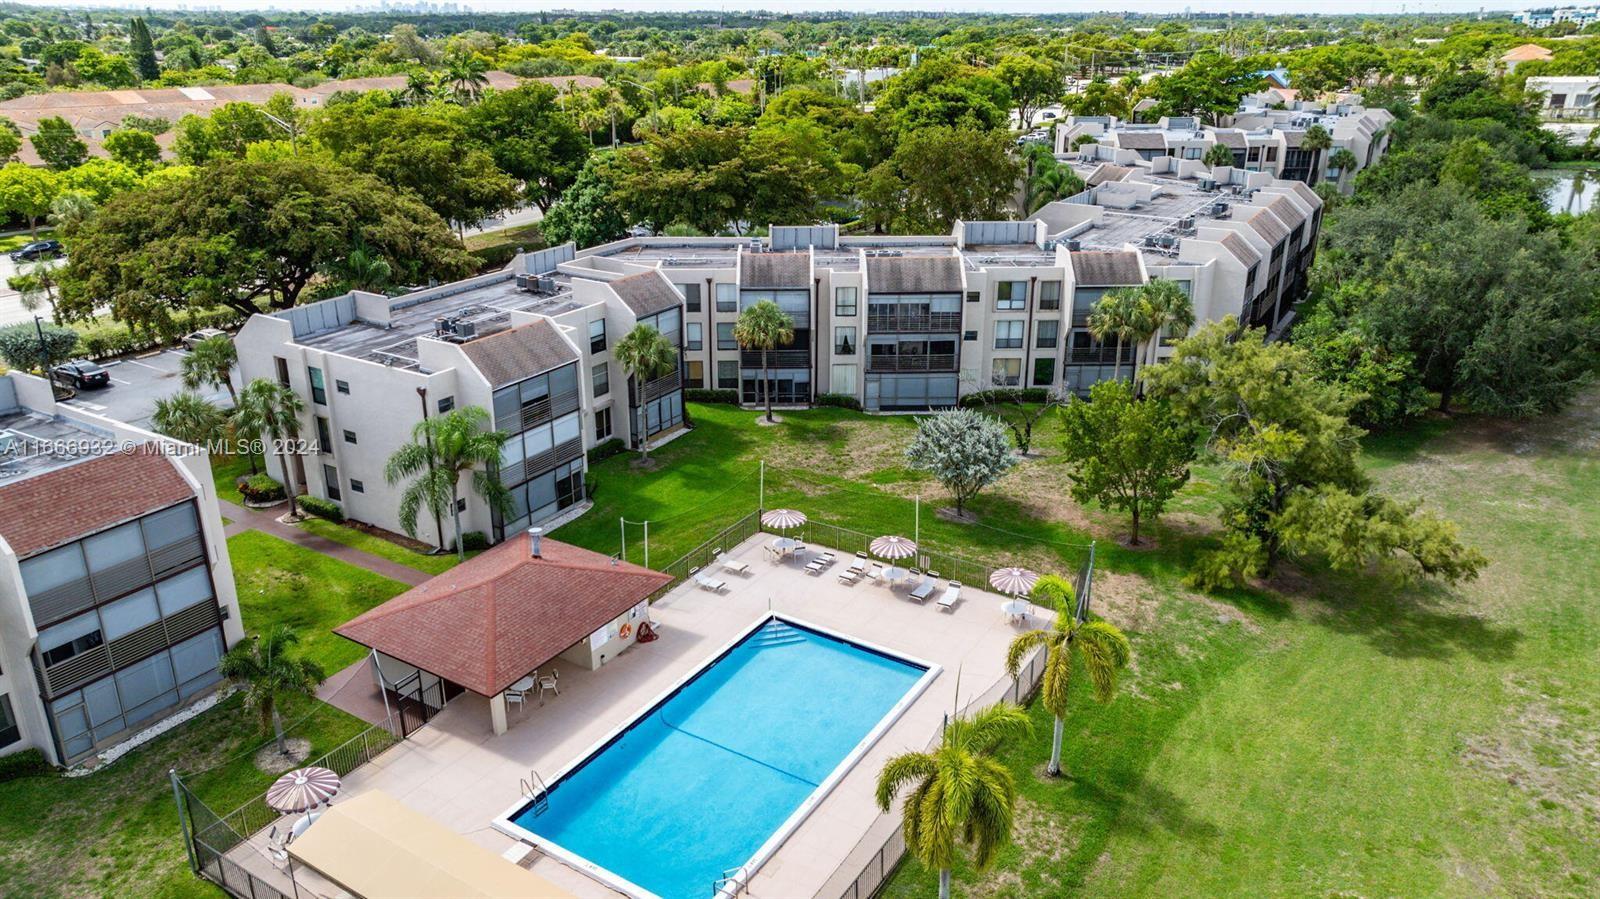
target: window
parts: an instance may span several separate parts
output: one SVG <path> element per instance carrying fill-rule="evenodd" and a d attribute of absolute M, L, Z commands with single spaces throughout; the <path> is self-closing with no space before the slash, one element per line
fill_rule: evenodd
<path fill-rule="evenodd" d="M 834 364 L 831 368 L 830 392 L 834 394 L 841 394 L 854 395 L 856 391 L 856 378 L 857 366 L 850 364 Z"/>
<path fill-rule="evenodd" d="M 717 389 L 739 389 L 739 371 L 737 359 L 717 362 Z"/>
<path fill-rule="evenodd" d="M 91 611 L 50 628 L 40 633 L 38 640 L 43 663 L 47 668 L 62 663 L 79 654 L 93 649 L 103 644 L 104 640 L 97 613 Z"/>
<path fill-rule="evenodd" d="M 691 322 L 686 324 L 686 350 L 697 351 L 703 349 L 703 327 L 701 322 Z"/>
<path fill-rule="evenodd" d="M 354 445 L 357 444 L 357 436 L 355 432 L 346 428 L 343 432 L 343 436 L 344 442 Z"/>
<path fill-rule="evenodd" d="M 335 380 L 335 386 L 336 390 L 339 394 L 346 395 L 350 395 L 350 390 L 348 382 L 343 380 Z"/>
<path fill-rule="evenodd" d="M 609 366 L 605 363 L 601 363 L 594 366 L 592 370 L 593 390 L 593 396 L 598 397 L 609 394 Z"/>
<path fill-rule="evenodd" d="M 609 406 L 594 413 L 595 435 L 595 441 L 602 441 L 612 436 L 612 410 Z"/>
<path fill-rule="evenodd" d="M 697 283 L 673 285 L 684 298 L 686 311 L 697 312 L 701 310 L 701 285 Z"/>
<path fill-rule="evenodd" d="M 856 315 L 858 311 L 858 287 L 840 287 L 835 289 L 835 317 L 851 317 Z"/>
<path fill-rule="evenodd" d="M 978 341 L 978 331 L 974 330 L 968 330 L 963 332 L 963 341 Z"/>
<path fill-rule="evenodd" d="M 313 402 L 317 404 L 326 405 L 327 401 L 323 374 L 321 368 L 307 367 Z"/>
<path fill-rule="evenodd" d="M 448 413 L 454 409 L 454 395 L 442 398 L 437 401 L 437 409 L 440 414 Z"/>
<path fill-rule="evenodd" d="M 364 484 L 361 480 L 355 479 L 350 480 L 350 487 L 353 493 L 364 493 Z"/>
<path fill-rule="evenodd" d="M 715 284 L 716 312 L 732 312 L 737 311 L 738 303 L 738 288 L 736 284 L 729 283 Z"/>
<path fill-rule="evenodd" d="M 966 298 L 967 302 L 981 302 L 981 291 L 967 291 Z"/>
<path fill-rule="evenodd" d="M 0 694 L 0 749 L 20 740 L 20 731 L 13 713 L 8 694 Z"/>
<path fill-rule="evenodd" d="M 315 419 L 318 442 L 318 453 L 332 453 L 332 440 L 329 420 L 323 416 L 317 416 Z"/>
<path fill-rule="evenodd" d="M 686 361 L 685 382 L 684 386 L 692 388 L 704 388 L 704 363 L 699 360 Z"/>
<path fill-rule="evenodd" d="M 738 348 L 738 344 L 733 335 L 734 323 L 719 323 L 716 325 L 717 333 L 717 349 L 722 350 L 734 350 Z"/>
<path fill-rule="evenodd" d="M 1026 307 L 1027 293 L 1027 281 L 1002 281 L 997 284 L 997 294 L 996 309 L 1003 310 L 1021 310 Z"/>
<path fill-rule="evenodd" d="M 1022 360 L 1015 358 L 994 359 L 992 365 L 993 379 L 992 383 L 998 386 L 1017 386 L 1020 382 Z"/>
<path fill-rule="evenodd" d="M 1259 162 L 1261 158 L 1262 147 L 1249 147 L 1247 158 L 1249 162 Z"/>
<path fill-rule="evenodd" d="M 1038 305 L 1040 310 L 1056 310 L 1060 308 L 1062 292 L 1062 281 L 1044 281 L 1039 284 L 1039 301 Z"/>
<path fill-rule="evenodd" d="M 465 498 L 461 498 L 457 500 L 456 506 L 456 510 L 460 512 L 466 512 L 467 502 Z"/>
<path fill-rule="evenodd" d="M 1020 320 L 1003 320 L 995 322 L 995 337 L 994 348 L 999 349 L 1020 349 L 1023 345 L 1023 338 L 1024 322 Z"/>
<path fill-rule="evenodd" d="M 284 386 L 290 386 L 288 361 L 282 357 L 275 357 L 274 357 L 276 377 L 279 383 Z"/>
<path fill-rule="evenodd" d="M 1267 146 L 1265 154 L 1265 162 L 1273 162 L 1277 161 L 1278 155 L 1278 148 L 1275 146 Z"/>
<path fill-rule="evenodd" d="M 603 352 L 606 348 L 606 326 L 604 318 L 589 322 L 590 349 L 592 353 Z"/>
<path fill-rule="evenodd" d="M 1033 385 L 1048 387 L 1054 382 L 1055 358 L 1039 358 L 1034 360 Z"/>
<path fill-rule="evenodd" d="M 835 327 L 834 354 L 842 356 L 848 356 L 856 354 L 857 338 L 857 327 L 852 326 L 848 327 Z"/>
<path fill-rule="evenodd" d="M 337 501 L 341 499 L 341 495 L 337 470 L 335 466 L 324 464 L 322 468 L 327 498 L 331 500 Z"/>
<path fill-rule="evenodd" d="M 1058 340 L 1059 322 L 1054 320 L 1040 320 L 1037 325 L 1035 347 L 1040 348 L 1054 348 L 1057 344 Z"/>

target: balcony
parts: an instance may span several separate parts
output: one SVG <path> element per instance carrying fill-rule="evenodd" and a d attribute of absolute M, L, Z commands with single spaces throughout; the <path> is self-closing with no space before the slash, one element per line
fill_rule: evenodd
<path fill-rule="evenodd" d="M 954 332 L 961 330 L 962 312 L 950 312 L 921 313 L 911 312 L 876 313 L 869 311 L 868 318 L 868 331 L 874 333 L 897 332 L 924 333 L 929 332 Z"/>
<path fill-rule="evenodd" d="M 1098 364 L 1111 365 L 1116 364 L 1116 346 L 1112 345 L 1086 349 L 1069 349 L 1066 355 L 1066 365 L 1094 365 Z M 1124 365 L 1132 365 L 1134 357 L 1134 347 L 1126 344 L 1123 348 L 1122 361 Z"/>
<path fill-rule="evenodd" d="M 766 352 L 766 367 L 774 369 L 785 368 L 809 368 L 811 360 L 809 349 L 797 349 L 785 348 Z M 745 350 L 740 352 L 740 365 L 742 369 L 759 369 L 763 367 L 762 353 L 758 350 Z"/>
<path fill-rule="evenodd" d="M 956 354 L 903 354 L 868 356 L 867 372 L 952 372 L 956 370 L 957 358 Z"/>
<path fill-rule="evenodd" d="M 669 374 L 646 383 L 642 391 L 642 402 L 651 402 L 681 388 L 682 380 L 680 372 L 676 368 Z"/>

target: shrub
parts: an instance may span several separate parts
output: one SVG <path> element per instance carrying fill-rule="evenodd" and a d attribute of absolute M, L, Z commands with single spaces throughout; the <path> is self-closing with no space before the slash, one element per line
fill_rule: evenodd
<path fill-rule="evenodd" d="M 244 321 L 237 311 L 223 307 L 210 309 L 187 311 L 165 322 L 150 327 L 132 328 L 128 323 L 116 321 L 107 316 L 80 323 L 73 323 L 70 327 L 78 333 L 83 354 L 92 359 L 101 359 L 159 348 L 174 343 L 185 334 L 204 328 L 234 328 Z"/>
<path fill-rule="evenodd" d="M 734 389 L 715 389 L 691 388 L 684 391 L 685 400 L 689 402 L 714 403 L 739 405 L 739 392 Z"/>
<path fill-rule="evenodd" d="M 489 542 L 487 537 L 483 532 L 475 531 L 472 531 L 462 534 L 462 542 L 464 550 L 469 552 L 486 550 L 489 546 Z"/>
<path fill-rule="evenodd" d="M 823 406 L 838 407 L 862 412 L 863 407 L 861 403 L 855 396 L 846 394 L 821 394 L 816 399 L 816 405 Z"/>
<path fill-rule="evenodd" d="M 279 501 L 285 499 L 286 495 L 282 485 L 274 479 L 265 474 L 258 474 L 250 476 L 243 477 L 238 480 L 237 485 L 242 496 L 248 501 L 258 503 L 266 503 Z"/>
<path fill-rule="evenodd" d="M 590 449 L 587 454 L 588 463 L 593 464 L 619 454 L 626 450 L 626 446 L 620 438 L 612 437 Z"/>
<path fill-rule="evenodd" d="M 338 523 L 342 523 L 345 519 L 341 506 L 333 500 L 307 495 L 298 498 L 299 507 L 304 511 L 323 519 Z"/>
<path fill-rule="evenodd" d="M 517 249 L 516 245 L 502 244 L 470 252 L 478 261 L 477 267 L 479 271 L 484 272 L 496 271 L 502 269 L 515 258 Z"/>
<path fill-rule="evenodd" d="M 50 773 L 52 767 L 41 751 L 35 748 L 31 748 L 0 757 L 0 784 L 23 777 L 44 775 Z"/>
<path fill-rule="evenodd" d="M 40 337 L 42 333 L 50 363 L 59 362 L 71 357 L 80 340 L 72 330 L 54 325 L 41 325 L 36 328 L 35 323 L 27 322 L 0 329 L 0 358 L 10 367 L 23 370 L 39 367 L 46 361 L 40 353 Z"/>

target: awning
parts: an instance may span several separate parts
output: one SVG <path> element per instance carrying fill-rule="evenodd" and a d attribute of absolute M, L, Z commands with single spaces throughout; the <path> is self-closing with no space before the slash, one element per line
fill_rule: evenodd
<path fill-rule="evenodd" d="M 575 899 L 570 893 L 465 838 L 376 789 L 333 805 L 287 848 L 292 858 L 362 899 L 421 899 L 425 897 L 452 897 L 464 899 Z"/>

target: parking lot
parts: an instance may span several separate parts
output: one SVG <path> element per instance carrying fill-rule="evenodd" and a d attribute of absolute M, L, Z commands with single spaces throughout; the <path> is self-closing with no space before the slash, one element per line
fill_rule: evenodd
<path fill-rule="evenodd" d="M 157 400 L 171 395 L 183 389 L 179 374 L 181 360 L 187 351 L 179 349 L 172 349 L 137 357 L 103 362 L 112 377 L 111 386 L 102 389 L 82 390 L 68 404 L 127 423 L 148 428 Z M 224 407 L 232 401 L 226 390 L 204 390 L 200 392 L 213 402 Z M 235 372 L 235 388 L 239 386 Z"/>

